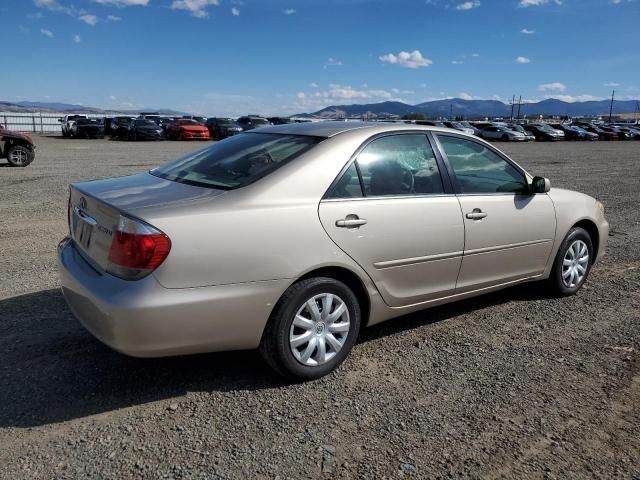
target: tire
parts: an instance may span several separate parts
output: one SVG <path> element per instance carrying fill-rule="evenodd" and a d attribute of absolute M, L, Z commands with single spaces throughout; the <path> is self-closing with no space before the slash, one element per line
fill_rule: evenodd
<path fill-rule="evenodd" d="M 336 279 L 325 277 L 316 277 L 299 281 L 290 287 L 283 295 L 276 305 L 265 328 L 259 349 L 266 363 L 279 374 L 292 380 L 312 380 L 325 376 L 338 367 L 350 352 L 358 337 L 361 321 L 361 310 L 357 297 L 346 285 Z M 345 311 L 334 321 L 330 321 L 322 311 L 323 299 L 327 296 L 331 297 L 330 313 L 336 312 L 344 303 Z M 309 336 L 309 341 L 304 341 L 295 347 L 290 344 L 291 337 L 303 337 Z M 315 302 L 318 321 L 314 321 L 314 316 L 307 306 L 311 300 Z M 321 343 L 325 345 L 326 356 L 331 356 L 321 363 Z M 292 324 L 301 316 L 306 320 L 303 328 Z M 306 350 L 310 350 L 309 360 L 304 360 Z M 342 344 L 338 350 L 331 345 Z M 334 340 L 329 340 L 330 335 Z"/>
<path fill-rule="evenodd" d="M 503 141 L 508 142 L 509 140 L 509 136 L 507 134 L 503 134 L 505 135 L 501 135 L 503 136 L 501 137 Z"/>
<path fill-rule="evenodd" d="M 549 285 L 553 293 L 559 296 L 569 296 L 574 294 L 583 286 L 587 279 L 592 266 L 594 254 L 592 240 L 587 231 L 579 227 L 574 227 L 569 232 L 563 241 L 556 255 L 549 279 Z M 573 262 L 574 268 L 578 276 L 574 277 L 571 273 L 572 265 L 564 265 L 565 260 Z M 586 262 L 579 262 L 579 260 L 584 258 L 582 246 L 586 248 L 588 255 Z M 577 249 L 578 256 L 574 257 Z M 572 259 L 577 257 L 578 261 Z"/>
<path fill-rule="evenodd" d="M 14 167 L 25 167 L 31 163 L 34 159 L 35 155 L 34 151 L 22 145 L 14 145 L 9 147 L 6 151 L 6 157 L 10 165 Z"/>

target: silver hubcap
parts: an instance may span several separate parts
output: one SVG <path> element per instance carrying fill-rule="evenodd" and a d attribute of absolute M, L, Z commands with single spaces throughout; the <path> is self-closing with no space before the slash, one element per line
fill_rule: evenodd
<path fill-rule="evenodd" d="M 296 314 L 290 330 L 289 342 L 292 353 L 299 362 L 307 366 L 319 366 L 331 360 L 341 350 L 348 336 L 350 325 L 350 321 L 348 309 L 344 301 L 334 294 L 324 293 L 308 299 L 299 309 Z"/>
<path fill-rule="evenodd" d="M 14 150 L 11 155 L 11 161 L 15 164 L 21 164 L 27 161 L 27 153 L 22 150 Z"/>
<path fill-rule="evenodd" d="M 586 274 L 589 261 L 589 253 L 587 245 L 581 240 L 576 240 L 571 244 L 566 252 L 563 260 L 562 277 L 564 285 L 569 288 L 574 288 L 582 282 Z"/>

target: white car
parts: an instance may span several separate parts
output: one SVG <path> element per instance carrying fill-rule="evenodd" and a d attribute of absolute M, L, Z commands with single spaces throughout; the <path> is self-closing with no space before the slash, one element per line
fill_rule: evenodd
<path fill-rule="evenodd" d="M 527 139 L 523 133 L 515 131 L 510 129 L 505 126 L 497 125 L 490 125 L 492 126 L 487 126 L 480 131 L 480 137 L 489 140 L 518 141 L 526 141 Z"/>

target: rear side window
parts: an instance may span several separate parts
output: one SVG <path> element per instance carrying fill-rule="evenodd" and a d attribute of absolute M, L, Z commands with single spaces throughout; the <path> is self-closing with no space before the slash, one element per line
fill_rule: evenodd
<path fill-rule="evenodd" d="M 483 144 L 457 137 L 444 136 L 438 135 L 439 140 L 453 170 L 461 193 L 524 193 L 528 191 L 524 175 L 504 159 Z"/>
<path fill-rule="evenodd" d="M 298 135 L 288 135 L 261 133 L 247 133 L 232 137 L 150 171 L 151 174 L 173 181 L 205 187 L 227 189 L 238 188 L 249 184 L 271 173 L 307 151 L 320 142 L 322 138 Z"/>
<path fill-rule="evenodd" d="M 365 196 L 369 197 L 392 196 L 404 196 L 438 194 L 445 192 L 433 150 L 425 134 L 403 134 L 382 137 L 372 141 L 359 153 L 356 160 L 337 182 L 329 197 L 334 198 L 347 198 Z"/>

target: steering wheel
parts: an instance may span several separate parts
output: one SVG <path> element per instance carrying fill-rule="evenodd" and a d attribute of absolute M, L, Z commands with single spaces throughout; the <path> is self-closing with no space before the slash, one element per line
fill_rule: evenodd
<path fill-rule="evenodd" d="M 409 168 L 401 164 L 401 168 L 403 173 L 402 186 L 406 189 L 407 193 L 414 193 L 414 178 L 413 173 L 410 168 Z"/>

